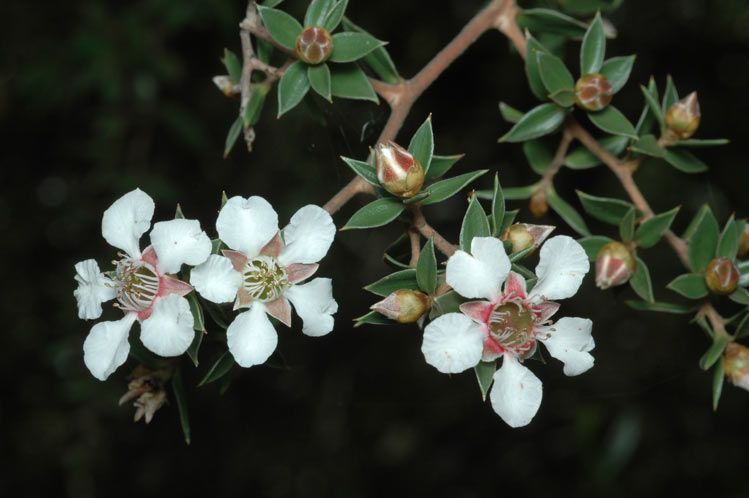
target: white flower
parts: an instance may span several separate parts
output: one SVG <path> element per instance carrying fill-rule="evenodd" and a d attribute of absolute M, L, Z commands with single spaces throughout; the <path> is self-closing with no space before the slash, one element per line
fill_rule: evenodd
<path fill-rule="evenodd" d="M 426 361 L 443 373 L 459 373 L 475 366 L 481 361 L 493 361 L 501 357 L 502 365 L 494 375 L 490 398 L 493 408 L 508 425 L 515 427 L 527 425 L 538 410 L 542 396 L 542 382 L 520 362 L 535 353 L 538 341 L 542 342 L 553 357 L 563 362 L 565 375 L 578 375 L 592 368 L 594 360 L 590 353 L 595 344 L 591 335 L 592 321 L 581 318 L 563 318 L 554 323 L 549 320 L 560 306 L 551 300 L 572 297 L 580 287 L 583 278 L 589 270 L 589 261 L 583 248 L 571 237 L 557 236 L 548 240 L 541 248 L 540 261 L 535 270 L 538 279 L 531 291 L 527 293 L 525 278 L 510 270 L 511 264 L 500 241 L 491 237 L 477 237 L 472 240 L 471 254 L 457 250 L 447 262 L 446 281 L 462 297 L 481 300 L 461 304 L 461 313 L 448 313 L 437 318 L 425 328 L 422 347 Z"/>
<path fill-rule="evenodd" d="M 154 209 L 153 199 L 137 188 L 124 195 L 105 211 L 102 220 L 102 235 L 108 243 L 122 251 L 114 272 L 107 276 L 101 273 L 95 260 L 85 260 L 75 265 L 78 287 L 74 292 L 81 319 L 95 319 L 101 316 L 103 303 L 116 298 L 118 307 L 126 314 L 120 321 L 100 322 L 92 328 L 83 345 L 85 364 L 96 378 L 104 380 L 126 361 L 129 351 L 128 332 L 136 320 L 141 322 L 141 340 L 148 349 L 161 356 L 176 356 L 185 352 L 194 338 L 193 319 L 188 302 L 183 296 L 192 290 L 192 286 L 167 274 L 178 272 L 182 264 L 196 265 L 205 261 L 211 252 L 211 242 L 196 220 L 177 219 L 155 224 L 150 235 L 151 245 L 141 253 L 139 239 L 150 227 Z"/>
<path fill-rule="evenodd" d="M 301 208 L 293 215 L 289 224 L 279 234 L 277 213 L 263 197 L 242 198 L 237 196 L 229 199 L 219 213 L 216 224 L 219 237 L 230 249 L 223 251 L 223 256 L 211 255 L 207 261 L 192 271 L 190 282 L 204 298 L 215 303 L 226 303 L 234 301 L 234 309 L 247 309 L 236 317 L 227 330 L 228 347 L 238 365 L 248 367 L 264 363 L 275 350 L 278 342 L 277 333 L 266 315 L 270 315 L 291 327 L 291 308 L 292 304 L 303 323 L 303 333 L 310 336 L 323 336 L 333 329 L 333 316 L 338 307 L 332 296 L 331 279 L 317 278 L 305 284 L 300 283 L 314 274 L 318 267 L 317 263 L 326 255 L 334 238 L 336 229 L 330 215 L 319 206 L 309 205 Z"/>

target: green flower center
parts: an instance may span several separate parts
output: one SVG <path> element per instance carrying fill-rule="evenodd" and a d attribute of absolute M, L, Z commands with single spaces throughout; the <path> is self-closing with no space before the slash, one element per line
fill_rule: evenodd
<path fill-rule="evenodd" d="M 273 301 L 281 296 L 284 290 L 290 287 L 287 274 L 286 269 L 278 263 L 276 259 L 268 256 L 259 256 L 246 263 L 243 273 L 243 284 L 244 288 L 253 298 L 262 302 L 268 302 Z"/>
<path fill-rule="evenodd" d="M 535 348 L 534 332 L 534 315 L 523 304 L 511 302 L 506 304 L 501 305 L 494 309 L 490 316 L 488 325 L 493 339 L 505 349 L 518 353 L 522 356 Z"/>

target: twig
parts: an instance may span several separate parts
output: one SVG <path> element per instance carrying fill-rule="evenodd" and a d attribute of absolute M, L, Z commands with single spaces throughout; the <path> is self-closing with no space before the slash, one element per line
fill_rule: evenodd
<path fill-rule="evenodd" d="M 416 266 L 420 257 L 420 253 L 421 249 L 420 244 L 420 235 L 417 229 L 411 227 L 408 231 L 410 241 L 411 251 L 411 256 L 409 266 L 414 267 Z"/>
<path fill-rule="evenodd" d="M 565 125 L 562 131 L 562 137 L 554 156 L 548 167 L 542 176 L 539 186 L 539 190 L 545 191 L 551 186 L 554 177 L 559 171 L 563 165 L 570 145 L 574 138 L 572 134 Z"/>
<path fill-rule="evenodd" d="M 449 242 L 443 237 L 432 227 L 427 222 L 418 206 L 413 206 L 411 210 L 413 215 L 413 227 L 418 230 L 421 235 L 428 239 L 432 239 L 436 248 L 445 255 L 449 257 L 457 250 L 457 247 Z"/>

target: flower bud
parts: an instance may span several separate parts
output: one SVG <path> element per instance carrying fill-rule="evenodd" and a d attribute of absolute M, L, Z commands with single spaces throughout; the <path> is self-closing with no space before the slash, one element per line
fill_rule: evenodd
<path fill-rule="evenodd" d="M 508 228 L 502 236 L 502 240 L 510 241 L 512 245 L 512 253 L 523 251 L 531 247 L 537 247 L 541 245 L 555 227 L 551 226 L 520 223 L 515 223 Z"/>
<path fill-rule="evenodd" d="M 670 133 L 678 139 L 686 139 L 692 136 L 699 126 L 701 114 L 698 100 L 696 92 L 691 92 L 688 96 L 669 107 L 666 113 L 665 120 L 666 127 Z"/>
<path fill-rule="evenodd" d="M 593 73 L 581 77 L 575 84 L 575 100 L 577 105 L 581 108 L 588 111 L 598 111 L 603 109 L 610 104 L 613 97 L 613 89 L 607 77 L 601 74 Z"/>
<path fill-rule="evenodd" d="M 326 61 L 332 53 L 333 49 L 333 43 L 332 38 L 328 31 L 321 27 L 317 26 L 305 28 L 298 36 L 296 41 L 295 50 L 297 57 L 304 62 L 315 65 Z"/>
<path fill-rule="evenodd" d="M 406 289 L 402 289 L 392 293 L 383 300 L 371 306 L 372 310 L 400 323 L 412 323 L 416 322 L 426 313 L 431 309 L 431 300 L 427 295 L 417 290 Z"/>
<path fill-rule="evenodd" d="M 705 280 L 710 291 L 719 295 L 727 295 L 734 292 L 738 286 L 740 274 L 734 262 L 727 258 L 719 257 L 714 259 L 709 263 L 705 272 Z"/>
<path fill-rule="evenodd" d="M 749 391 L 749 348 L 734 342 L 730 342 L 726 347 L 724 354 L 724 369 L 726 377 L 735 385 Z"/>
<path fill-rule="evenodd" d="M 626 283 L 632 276 L 636 268 L 636 260 L 632 252 L 623 243 L 614 241 L 604 245 L 598 253 L 596 259 L 596 285 L 602 289 L 606 289 Z"/>
<path fill-rule="evenodd" d="M 737 255 L 738 257 L 743 259 L 749 256 L 749 224 L 746 224 L 744 230 L 742 233 L 739 241 L 739 245 Z"/>
<path fill-rule="evenodd" d="M 546 192 L 542 190 L 537 190 L 539 191 L 534 192 L 530 199 L 529 208 L 533 216 L 537 218 L 543 217 L 547 213 L 549 208 L 547 200 L 547 196 Z"/>
<path fill-rule="evenodd" d="M 424 170 L 420 162 L 406 150 L 390 140 L 386 143 L 378 143 L 375 148 L 376 171 L 379 182 L 386 190 L 397 197 L 406 198 L 412 197 L 419 192 L 423 184 L 425 175 Z"/>

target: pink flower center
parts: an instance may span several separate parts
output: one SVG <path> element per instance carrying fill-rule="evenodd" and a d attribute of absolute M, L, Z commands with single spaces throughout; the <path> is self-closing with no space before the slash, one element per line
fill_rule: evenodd
<path fill-rule="evenodd" d="M 511 301 L 497 306 L 490 314 L 487 321 L 488 335 L 485 345 L 485 349 L 498 354 L 506 352 L 511 352 L 522 358 L 528 356 L 534 352 L 536 343 L 534 332 L 536 323 L 534 313 L 521 301 Z"/>

